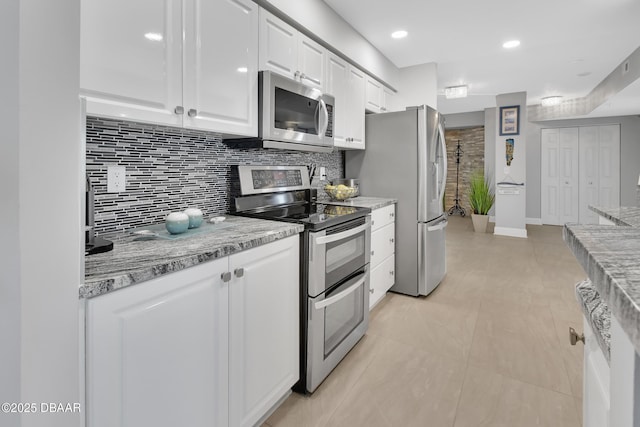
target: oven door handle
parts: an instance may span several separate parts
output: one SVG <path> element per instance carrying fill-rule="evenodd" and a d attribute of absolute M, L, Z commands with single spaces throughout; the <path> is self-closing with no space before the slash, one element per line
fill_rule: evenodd
<path fill-rule="evenodd" d="M 314 309 L 318 310 L 322 309 L 337 302 L 352 293 L 366 281 L 369 275 L 368 271 L 364 276 L 346 289 L 335 295 L 318 302 L 314 303 Z"/>
<path fill-rule="evenodd" d="M 368 222 L 364 224 L 349 230 L 339 233 L 327 236 L 317 237 L 315 240 L 315 244 L 321 245 L 330 243 L 344 239 L 355 235 L 361 232 L 370 228 L 370 223 Z"/>

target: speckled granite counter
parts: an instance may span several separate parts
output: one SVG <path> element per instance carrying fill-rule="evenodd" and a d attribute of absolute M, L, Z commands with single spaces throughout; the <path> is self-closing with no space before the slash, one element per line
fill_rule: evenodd
<path fill-rule="evenodd" d="M 589 323 L 599 345 L 607 361 L 610 361 L 610 345 L 611 337 L 610 332 L 611 318 L 611 314 L 606 304 L 603 303 L 592 282 L 588 279 L 576 285 L 576 297 L 582 308 L 586 319 Z"/>
<path fill-rule="evenodd" d="M 630 207 L 608 208 L 589 206 L 589 209 L 613 222 L 619 226 L 623 226 L 640 227 L 640 207 Z"/>
<path fill-rule="evenodd" d="M 128 286 L 201 263 L 245 250 L 294 235 L 303 231 L 303 225 L 231 216 L 227 216 L 227 220 L 222 223 L 224 227 L 201 233 L 172 240 L 160 239 L 145 239 L 132 234 L 124 234 L 106 237 L 114 241 L 114 249 L 109 252 L 85 257 L 85 284 L 79 288 L 79 297 L 88 298 L 104 294 L 110 291 Z"/>
<path fill-rule="evenodd" d="M 622 227 L 602 225 L 565 225 L 563 232 L 565 241 L 587 273 L 595 289 L 611 312 L 616 318 L 634 346 L 636 351 L 640 352 L 640 228 L 634 227 Z"/>
<path fill-rule="evenodd" d="M 352 199 L 345 201 L 340 202 L 338 201 L 332 201 L 328 198 L 326 199 L 318 200 L 319 203 L 342 206 L 346 206 L 363 207 L 373 210 L 381 208 L 392 204 L 397 203 L 397 199 L 388 198 L 384 198 L 364 196 L 359 196 Z"/>

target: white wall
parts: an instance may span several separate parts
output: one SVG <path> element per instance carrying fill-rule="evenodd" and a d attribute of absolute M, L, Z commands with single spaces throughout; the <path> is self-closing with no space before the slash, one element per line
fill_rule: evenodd
<path fill-rule="evenodd" d="M 485 171 L 485 177 L 489 178 L 491 183 L 493 186 L 495 192 L 495 176 L 496 146 L 497 124 L 497 117 L 496 108 L 490 108 L 484 110 L 485 128 Z M 495 202 L 489 213 L 490 216 L 495 216 Z"/>
<path fill-rule="evenodd" d="M 527 159 L 528 164 L 527 171 L 527 218 L 541 218 L 541 212 L 541 166 L 540 132 L 542 128 L 573 127 L 612 124 L 620 124 L 621 130 L 621 154 L 620 200 L 621 206 L 636 206 L 637 202 L 638 180 L 640 173 L 640 116 L 625 116 L 621 117 L 611 117 L 549 121 L 530 123 L 527 135 L 528 144 Z"/>
<path fill-rule="evenodd" d="M 485 111 L 477 111 L 475 112 L 457 113 L 445 115 L 445 129 L 459 129 L 483 126 L 485 126 Z"/>
<path fill-rule="evenodd" d="M 527 122 L 526 93 L 521 91 L 516 93 L 504 94 L 496 96 L 496 108 L 495 137 L 495 163 L 494 184 L 503 181 L 507 173 L 514 182 L 519 183 L 525 182 L 525 186 L 518 187 L 519 194 L 500 194 L 500 188 L 496 188 L 495 207 L 495 234 L 517 237 L 527 237 L 526 222 L 526 200 L 527 184 L 526 180 L 527 160 Z M 520 105 L 519 135 L 507 136 L 499 135 L 500 127 L 500 107 Z M 514 138 L 514 152 L 511 166 L 507 169 L 505 156 L 506 152 L 505 143 L 507 138 Z"/>
<path fill-rule="evenodd" d="M 2 372 L 15 369 L 9 376 L 7 385 L 3 382 L 0 388 L 14 402 L 19 391 L 19 402 L 79 402 L 78 321 L 78 293 L 82 255 L 80 172 L 81 167 L 80 114 L 78 94 L 79 80 L 79 0 L 56 2 L 48 0 L 3 0 L 1 10 L 3 67 L 2 72 L 2 121 L 3 137 L 0 167 L 3 179 L 0 183 L 2 201 L 1 220 L 8 230 L 3 230 L 1 253 L 2 294 L 0 300 L 3 324 L 9 316 L 11 332 L 2 338 Z M 63 427 L 79 426 L 80 414 L 24 414 L 20 423 L 5 424 L 4 414 L 0 414 L 0 425 Z M 5 312 L 6 296 L 15 303 Z M 19 63 L 15 44 L 19 40 Z M 19 75 L 12 64 L 19 64 Z"/>
<path fill-rule="evenodd" d="M 1 0 L 0 5 L 0 51 L 2 55 L 2 65 L 0 69 L 0 91 L 2 102 L 0 102 L 0 127 L 2 131 L 2 139 L 0 145 L 0 224 L 4 225 L 0 242 L 0 334 L 2 342 L 0 346 L 0 402 L 20 402 L 21 393 L 20 380 L 20 332 L 21 328 L 20 317 L 20 238 L 18 225 L 19 219 L 19 173 L 18 169 L 19 149 L 19 126 L 17 105 L 19 105 L 18 76 L 19 42 L 17 36 L 18 32 L 19 0 Z M 18 425 L 19 417 L 15 415 L 0 413 L 0 425 L 13 426 Z"/>
<path fill-rule="evenodd" d="M 337 50 L 371 75 L 379 79 L 388 85 L 397 90 L 399 85 L 399 69 L 336 13 L 327 4 L 320 0 L 253 0 L 258 4 L 268 8 L 269 4 L 278 9 Z"/>
<path fill-rule="evenodd" d="M 433 63 L 427 63 L 400 69 L 400 83 L 396 97 L 395 103 L 399 110 L 403 110 L 409 106 L 415 106 L 425 104 L 437 109 L 437 64 Z"/>

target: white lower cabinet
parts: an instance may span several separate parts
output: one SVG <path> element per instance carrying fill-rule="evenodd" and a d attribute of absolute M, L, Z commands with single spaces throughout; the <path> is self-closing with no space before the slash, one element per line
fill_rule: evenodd
<path fill-rule="evenodd" d="M 602 352 L 590 327 L 588 322 L 584 319 L 584 332 L 585 340 L 583 380 L 583 427 L 609 427 L 610 391 L 610 379 L 609 366 Z"/>
<path fill-rule="evenodd" d="M 373 210 L 371 216 L 371 253 L 370 264 L 371 268 L 370 281 L 370 289 L 369 308 L 371 309 L 385 296 L 387 291 L 394 285 L 395 281 L 395 203 L 385 207 Z"/>
<path fill-rule="evenodd" d="M 87 425 L 92 427 L 141 426 L 253 426 L 287 393 L 298 378 L 299 308 L 299 243 L 297 235 L 157 278 L 150 281 L 88 300 L 86 308 L 86 361 Z"/>

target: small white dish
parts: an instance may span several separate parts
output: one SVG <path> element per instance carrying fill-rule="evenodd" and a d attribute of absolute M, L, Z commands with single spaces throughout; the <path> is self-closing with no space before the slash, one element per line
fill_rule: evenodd
<path fill-rule="evenodd" d="M 222 216 L 216 216 L 218 217 L 214 217 L 209 220 L 210 223 L 214 223 L 215 224 L 223 222 L 226 218 Z"/>

